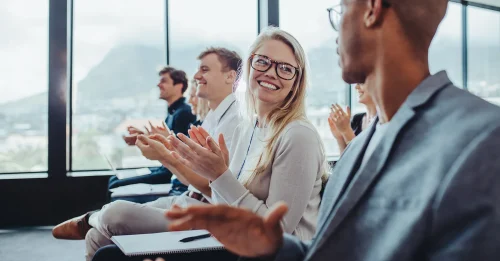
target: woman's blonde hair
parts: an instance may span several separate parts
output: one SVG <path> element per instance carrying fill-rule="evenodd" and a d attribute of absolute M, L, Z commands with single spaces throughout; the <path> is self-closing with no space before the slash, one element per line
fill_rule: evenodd
<path fill-rule="evenodd" d="M 273 153 L 279 136 L 287 125 L 292 122 L 298 120 L 307 120 L 305 109 L 306 89 L 308 85 L 309 75 L 309 68 L 305 52 L 299 42 L 289 33 L 276 27 L 269 27 L 261 32 L 255 41 L 250 47 L 249 52 L 249 57 L 246 61 L 242 70 L 244 76 L 242 80 L 245 82 L 247 87 L 245 92 L 242 113 L 247 115 L 242 115 L 244 119 L 249 119 L 254 123 L 256 112 L 256 98 L 252 93 L 250 86 L 251 55 L 255 53 L 266 41 L 273 40 L 281 41 L 292 49 L 299 69 L 294 79 L 294 83 L 289 94 L 286 97 L 283 102 L 268 114 L 263 124 L 269 128 L 269 132 L 267 134 L 266 145 L 251 176 L 243 184 L 248 185 L 252 179 L 264 172 L 272 163 Z"/>
<path fill-rule="evenodd" d="M 203 121 L 208 113 L 209 111 L 208 101 L 207 100 L 203 98 L 197 97 L 197 101 L 198 99 L 196 114 L 197 118 L 199 121 Z M 197 83 L 195 79 L 192 79 L 190 82 L 188 92 L 187 90 L 188 95 L 191 95 L 192 91 L 197 89 Z"/>

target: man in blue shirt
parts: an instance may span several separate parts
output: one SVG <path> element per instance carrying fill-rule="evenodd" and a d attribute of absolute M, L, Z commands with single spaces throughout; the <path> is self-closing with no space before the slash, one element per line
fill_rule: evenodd
<path fill-rule="evenodd" d="M 158 84 L 160 91 L 160 98 L 168 102 L 168 114 L 165 122 L 167 127 L 176 134 L 181 133 L 188 135 L 187 131 L 192 123 L 196 122 L 196 116 L 192 114 L 190 105 L 186 104 L 186 99 L 182 96 L 188 87 L 188 79 L 185 72 L 171 67 L 165 67 L 159 72 L 160 80 Z M 164 184 L 170 182 L 172 174 L 169 170 L 162 166 L 160 167 L 150 168 L 152 174 L 141 176 L 128 178 L 119 180 L 115 175 L 111 177 L 108 184 L 108 189 L 139 183 L 156 184 Z M 125 141 L 128 145 L 134 146 L 138 135 L 145 133 L 134 127 L 128 127 L 129 135 L 123 137 Z M 174 179 L 172 193 L 176 195 L 186 191 L 188 187 Z"/>

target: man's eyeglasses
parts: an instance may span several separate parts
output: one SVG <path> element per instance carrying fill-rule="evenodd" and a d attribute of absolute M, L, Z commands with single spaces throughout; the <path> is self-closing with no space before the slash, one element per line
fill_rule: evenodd
<path fill-rule="evenodd" d="M 330 23 L 334 30 L 339 31 L 340 27 L 340 23 L 343 15 L 343 9 L 345 5 L 346 4 L 342 3 L 329 8 L 327 8 Z M 390 3 L 384 0 L 382 1 L 382 5 L 384 8 L 388 8 L 392 5 Z"/>
<path fill-rule="evenodd" d="M 251 63 L 251 67 L 256 70 L 262 72 L 266 72 L 271 68 L 273 64 L 276 64 L 275 68 L 277 76 L 285 80 L 292 80 L 300 69 L 291 65 L 287 63 L 273 60 L 266 56 L 257 54 L 252 54 L 250 57 Z"/>

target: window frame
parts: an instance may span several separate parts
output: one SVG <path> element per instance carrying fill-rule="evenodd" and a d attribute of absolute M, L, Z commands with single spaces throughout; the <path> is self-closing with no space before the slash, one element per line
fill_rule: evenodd
<path fill-rule="evenodd" d="M 49 2 L 49 82 L 48 149 L 48 175 L 41 173 L 36 175 L 19 173 L 11 173 L 2 177 L 4 173 L 0 173 L 0 203 L 4 208 L 4 212 L 13 214 L 0 216 L 1 227 L 35 226 L 56 224 L 70 217 L 101 206 L 107 202 L 104 191 L 106 190 L 108 177 L 103 173 L 98 173 L 90 170 L 86 177 L 84 171 L 79 172 L 72 176 L 70 170 L 66 170 L 66 159 L 68 159 L 66 152 L 67 139 L 66 132 L 67 116 L 71 111 L 72 106 L 70 97 L 72 89 L 70 85 L 72 68 L 71 60 L 72 6 L 73 0 L 44 0 Z M 279 26 L 279 0 L 256 0 L 258 5 L 257 32 L 268 25 L 274 25 Z M 450 1 L 462 4 L 466 16 L 467 6 L 474 6 L 500 12 L 500 7 L 489 6 L 457 0 Z M 168 44 L 170 40 L 167 27 L 165 46 L 168 60 Z M 347 101 L 351 101 L 351 89 L 347 88 L 346 95 L 348 95 Z M 168 26 L 168 1 L 167 6 L 167 14 L 165 18 L 165 26 Z M 462 62 L 467 63 L 465 54 Z M 325 23 L 329 23 L 327 19 L 325 14 Z M 467 73 L 464 73 L 465 83 Z M 66 55 L 67 59 L 60 59 Z M 465 42 L 463 49 L 467 46 Z M 462 21 L 466 21 L 465 16 Z M 467 48 L 462 51 L 467 52 Z"/>

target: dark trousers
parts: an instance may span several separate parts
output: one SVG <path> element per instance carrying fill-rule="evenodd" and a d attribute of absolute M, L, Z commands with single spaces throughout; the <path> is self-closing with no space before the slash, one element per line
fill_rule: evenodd
<path fill-rule="evenodd" d="M 154 261 L 156 257 L 161 257 L 167 261 L 210 261 L 214 260 L 221 261 L 234 261 L 238 260 L 238 256 L 226 251 L 212 251 L 191 253 L 181 254 L 159 255 L 149 255 L 129 257 L 123 254 L 121 250 L 115 245 L 111 245 L 102 248 L 97 251 L 92 260 L 93 261 L 142 261 L 147 258 L 148 258 Z"/>

